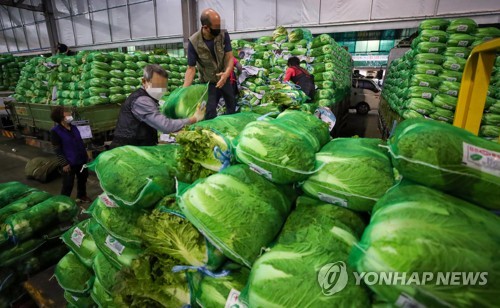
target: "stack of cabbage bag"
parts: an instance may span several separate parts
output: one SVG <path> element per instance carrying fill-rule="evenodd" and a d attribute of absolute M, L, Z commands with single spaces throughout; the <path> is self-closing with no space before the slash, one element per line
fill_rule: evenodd
<path fill-rule="evenodd" d="M 56 271 L 56 276 L 60 284 L 66 290 L 66 298 L 71 304 L 96 302 L 100 307 L 121 306 L 182 306 L 190 303 L 190 298 L 185 270 L 203 269 L 207 271 L 214 271 L 222 266 L 226 258 L 206 240 L 185 217 L 177 205 L 175 196 L 176 186 L 175 178 L 180 176 L 177 172 L 177 156 L 179 148 L 176 144 L 151 147 L 124 146 L 103 153 L 88 167 L 96 172 L 104 193 L 95 200 L 88 211 L 93 217 L 81 222 L 66 233 L 62 238 L 72 251 L 59 262 Z"/>
<path fill-rule="evenodd" d="M 341 101 L 350 90 L 350 77 L 352 69 L 352 63 L 350 55 L 327 34 L 321 35 L 313 39 L 311 32 L 307 29 L 301 28 L 294 29 L 289 32 L 283 27 L 279 27 L 273 32 L 273 36 L 262 36 L 253 43 L 243 40 L 233 40 L 232 45 L 235 56 L 240 58 L 240 50 L 244 56 L 239 60 L 243 66 L 250 66 L 257 70 L 241 84 L 242 88 L 238 102 L 242 111 L 250 111 L 262 114 L 290 109 L 297 109 L 312 112 L 319 106 L 324 107 L 331 107 L 337 102 Z M 302 62 L 301 66 L 314 75 L 318 90 L 312 104 L 306 104 L 307 98 L 298 86 L 292 84 L 288 85 L 281 84 L 287 65 L 288 57 L 297 56 Z"/>
<path fill-rule="evenodd" d="M 78 209 L 73 200 L 65 196 L 52 196 L 48 193 L 33 188 L 17 182 L 0 183 L 0 306 L 7 307 L 24 293 L 21 283 L 29 277 L 55 264 L 67 251 L 57 238 L 70 227 L 77 213 Z"/>
<path fill-rule="evenodd" d="M 18 81 L 21 75 L 21 70 L 29 59 L 28 57 L 15 57 L 9 53 L 4 55 L 0 55 L 0 91 L 14 91 L 16 87 Z"/>
<path fill-rule="evenodd" d="M 79 106 L 83 105 L 83 99 L 87 97 L 82 96 L 84 89 L 84 85 L 80 78 L 82 74 L 82 56 L 61 56 L 57 58 L 57 65 L 58 77 L 57 75 L 58 80 L 56 84 L 56 100 L 51 102 L 59 105 L 70 106 Z"/>
<path fill-rule="evenodd" d="M 35 57 L 29 60 L 29 61 L 24 67 L 21 72 L 21 76 L 15 90 L 14 98 L 19 102 L 42 104 L 49 104 L 52 100 L 52 90 L 58 81 L 58 71 L 56 63 L 59 56 L 53 56 L 48 58 L 40 57 Z"/>
<path fill-rule="evenodd" d="M 398 283 L 369 283 L 370 289 L 375 292 L 379 301 L 392 305 L 433 306 L 495 306 L 500 280 L 499 269 L 500 249 L 499 217 L 489 210 L 500 210 L 498 194 L 500 190 L 500 173 L 492 162 L 500 154 L 500 145 L 478 137 L 465 130 L 437 121 L 430 121 L 423 119 L 410 119 L 399 124 L 387 144 L 393 165 L 405 180 L 387 192 L 375 205 L 369 224 L 362 237 L 351 253 L 351 263 L 359 272 L 394 273 L 406 273 L 404 280 Z M 457 277 L 461 283 L 452 283 L 452 275 Z M 419 277 L 415 282 L 414 275 Z"/>
<path fill-rule="evenodd" d="M 500 36 L 500 30 L 496 28 L 479 28 L 474 20 L 467 18 L 460 18 L 452 21 L 441 19 L 431 19 L 423 21 L 419 27 L 419 36 L 412 41 L 412 49 L 401 58 L 394 60 L 391 64 L 386 78 L 382 95 L 387 101 L 393 110 L 405 119 L 425 117 L 452 124 L 462 78 L 462 74 L 468 57 L 473 47 L 484 41 Z M 490 96 L 486 106 L 494 105 L 494 94 Z"/>
<path fill-rule="evenodd" d="M 495 65 L 492 72 L 488 91 L 488 95 L 486 99 L 485 110 L 483 116 L 481 125 L 479 135 L 485 138 L 494 142 L 498 142 L 498 138 L 500 133 L 500 56 L 496 58 Z"/>

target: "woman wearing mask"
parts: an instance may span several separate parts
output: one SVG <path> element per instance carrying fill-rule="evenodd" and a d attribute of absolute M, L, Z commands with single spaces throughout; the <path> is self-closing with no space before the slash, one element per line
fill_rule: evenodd
<path fill-rule="evenodd" d="M 63 195 L 70 196 L 73 190 L 75 175 L 77 179 L 77 202 L 88 202 L 93 201 L 87 195 L 86 188 L 86 184 L 88 176 L 88 170 L 81 167 L 88 162 L 87 152 L 79 131 L 76 126 L 72 125 L 73 118 L 70 112 L 65 111 L 63 106 L 58 106 L 52 110 L 51 118 L 56 124 L 51 130 L 51 139 L 54 150 L 59 160 L 59 163 L 62 168 L 63 183 L 61 193 Z"/>
<path fill-rule="evenodd" d="M 145 66 L 142 82 L 142 87 L 131 94 L 122 105 L 114 133 L 114 137 L 112 142 L 110 148 L 127 145 L 144 146 L 150 146 L 158 144 L 158 131 L 165 133 L 170 133 L 178 131 L 187 125 L 203 120 L 205 112 L 205 109 L 199 107 L 193 117 L 186 119 L 169 119 L 159 112 L 159 101 L 166 91 L 168 76 L 167 72 L 160 66 L 155 64 Z"/>

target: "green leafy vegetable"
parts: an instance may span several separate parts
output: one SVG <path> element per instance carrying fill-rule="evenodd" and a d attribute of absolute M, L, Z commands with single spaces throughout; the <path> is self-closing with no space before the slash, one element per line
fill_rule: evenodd
<path fill-rule="evenodd" d="M 353 250 L 351 258 L 358 272 L 397 273 L 405 273 L 407 283 L 414 272 L 418 274 L 421 280 L 424 272 L 430 272 L 434 275 L 423 284 L 411 283 L 407 284 L 399 283 L 389 285 L 376 283 L 368 285 L 382 299 L 394 305 L 402 294 L 413 299 L 419 304 L 429 307 L 435 306 L 464 307 L 481 306 L 486 307 L 495 305 L 500 284 L 500 277 L 498 269 L 500 265 L 500 231 L 498 227 L 500 219 L 494 215 L 469 203 L 429 188 L 413 184 L 406 184 L 391 190 L 377 202 L 369 225 L 364 233 L 361 241 Z M 450 273 L 459 273 L 459 283 L 450 283 Z M 477 277 L 482 271 L 487 273 L 487 284 L 481 284 L 483 278 Z M 472 278 L 468 283 L 464 282 L 465 276 Z M 439 276 L 443 277 L 438 283 Z"/>
<path fill-rule="evenodd" d="M 91 219 L 87 219 L 82 221 L 64 233 L 62 237 L 63 242 L 67 245 L 83 264 L 90 268 L 98 251 L 94 240 L 88 231 L 89 225 L 91 223 Z"/>
<path fill-rule="evenodd" d="M 179 118 L 187 118 L 193 116 L 199 104 L 203 101 L 207 101 L 208 93 L 208 85 L 193 85 L 188 87 L 180 87 L 175 90 L 166 98 L 164 103 L 161 109 L 162 113 L 168 117 L 176 119 Z"/>
<path fill-rule="evenodd" d="M 92 288 L 93 280 L 93 276 L 92 271 L 79 261 L 75 254 L 69 251 L 59 262 L 56 267 L 55 272 L 55 276 L 58 282 L 62 288 L 66 291 L 68 291 L 83 295 L 87 292 Z"/>
<path fill-rule="evenodd" d="M 487 165 L 489 161 L 500 155 L 500 145 L 480 138 L 464 130 L 454 126 L 434 121 L 411 119 L 399 124 L 389 142 L 389 146 L 393 164 L 403 177 L 426 186 L 441 190 L 487 208 L 494 209 L 500 209 L 500 198 L 497 197 L 500 190 L 500 183 L 498 171 L 493 165 Z M 482 159 L 478 161 L 470 159 L 473 154 L 482 154 Z"/>
<path fill-rule="evenodd" d="M 243 165 L 236 165 L 225 169 L 218 173 L 195 183 L 182 194 L 179 205 L 186 217 L 219 249 L 229 258 L 236 262 L 250 267 L 260 253 L 262 247 L 266 247 L 278 233 L 290 210 L 291 202 L 280 189 Z"/>

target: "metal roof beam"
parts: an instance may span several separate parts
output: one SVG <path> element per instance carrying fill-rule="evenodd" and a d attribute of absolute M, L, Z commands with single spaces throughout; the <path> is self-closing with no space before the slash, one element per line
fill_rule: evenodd
<path fill-rule="evenodd" d="M 11 0 L 0 0 L 0 5 L 15 7 L 21 9 L 25 9 L 30 11 L 34 11 L 43 12 L 43 5 L 40 5 L 36 6 L 32 5 L 24 4 L 24 0 L 17 0 L 19 1 Z"/>

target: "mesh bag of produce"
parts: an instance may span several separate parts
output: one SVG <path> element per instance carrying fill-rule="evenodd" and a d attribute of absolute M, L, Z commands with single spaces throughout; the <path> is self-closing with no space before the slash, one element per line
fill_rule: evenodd
<path fill-rule="evenodd" d="M 290 210 L 292 200 L 279 188 L 244 165 L 236 165 L 225 169 L 218 173 L 196 182 L 182 193 L 179 200 L 179 206 L 190 222 L 201 232 L 206 235 L 209 241 L 229 258 L 237 263 L 250 267 L 260 253 L 262 248 L 269 244 L 278 233 Z M 227 207 L 225 200 L 230 200 L 240 205 L 236 207 Z M 227 217 L 244 217 L 245 224 L 237 219 L 228 221 Z M 246 215 L 247 211 L 251 211 L 252 215 Z M 207 208 L 211 209 L 208 213 Z"/>
<path fill-rule="evenodd" d="M 323 135 L 328 133 L 328 128 L 326 124 L 312 115 L 304 113 L 304 117 L 310 119 L 307 125 L 301 126 L 293 125 L 292 127 L 286 118 L 295 118 L 294 113 L 302 111 L 292 111 L 275 120 L 267 120 L 251 122 L 247 125 L 238 138 L 236 149 L 236 154 L 238 161 L 247 164 L 254 170 L 273 182 L 280 184 L 287 184 L 304 180 L 310 175 L 315 172 L 315 154 L 319 149 L 324 141 Z M 306 128 L 309 127 L 319 127 L 319 130 L 313 129 L 314 133 Z"/>
<path fill-rule="evenodd" d="M 448 123 L 453 123 L 454 115 L 454 111 L 447 109 L 439 107 L 436 107 L 436 109 L 434 113 L 430 114 L 430 118 L 440 121 Z"/>
<path fill-rule="evenodd" d="M 85 308 L 92 307 L 96 305 L 88 293 L 85 297 L 80 294 L 74 293 L 68 292 L 70 291 L 65 291 L 64 293 L 64 297 L 67 302 L 68 302 L 68 306 L 73 305 L 72 307 Z"/>
<path fill-rule="evenodd" d="M 316 154 L 317 164 L 324 164 L 324 167 L 310 177 L 301 185 L 305 193 L 320 200 L 357 211 L 370 211 L 376 202 L 394 183 L 391 162 L 386 150 L 380 147 L 382 141 L 378 139 L 358 138 L 340 138 L 331 141 Z"/>
<path fill-rule="evenodd" d="M 453 33 L 466 33 L 471 34 L 475 33 L 475 32 L 477 28 L 477 23 L 473 20 L 469 18 L 460 18 L 453 20 L 449 25 L 446 32 Z"/>
<path fill-rule="evenodd" d="M 19 182 L 7 182 L 0 184 L 0 209 L 14 201 L 23 197 L 36 189 Z"/>
<path fill-rule="evenodd" d="M 425 74 L 416 74 L 411 77 L 410 85 L 414 86 L 429 87 L 437 89 L 439 86 L 442 80 L 442 78 L 438 76 L 429 75 Z"/>
<path fill-rule="evenodd" d="M 72 293 L 84 295 L 91 290 L 94 278 L 93 275 L 92 270 L 88 268 L 78 259 L 74 253 L 70 252 L 59 261 L 55 269 L 55 276 L 60 286 L 66 291 L 72 292 Z"/>
<path fill-rule="evenodd" d="M 178 88 L 167 97 L 161 109 L 162 113 L 168 117 L 175 118 L 187 118 L 193 116 L 197 108 L 203 101 L 207 102 L 208 92 L 208 84 L 206 85 L 193 85 L 188 87 Z"/>
<path fill-rule="evenodd" d="M 24 210 L 44 201 L 50 197 L 51 197 L 51 194 L 41 191 L 35 190 L 31 190 L 33 191 L 28 192 L 25 196 L 14 201 L 10 203 L 5 206 L 0 208 L 0 225 L 11 215 Z"/>
<path fill-rule="evenodd" d="M 96 280 L 100 282 L 101 286 L 107 293 L 112 294 L 113 287 L 116 283 L 117 275 L 119 271 L 106 257 L 103 253 L 97 253 L 92 264 L 92 268 L 95 274 Z"/>
<path fill-rule="evenodd" d="M 444 56 L 439 54 L 431 53 L 420 53 L 415 56 L 415 61 L 420 64 L 435 64 L 439 65 L 443 63 L 445 60 Z"/>
<path fill-rule="evenodd" d="M 453 111 L 455 110 L 457 103 L 457 98 L 453 96 L 445 94 L 438 94 L 434 99 L 433 101 L 434 105 L 440 108 L 447 109 Z"/>
<path fill-rule="evenodd" d="M 417 74 L 440 75 L 439 74 L 443 72 L 443 68 L 441 65 L 435 64 L 416 64 L 413 68 L 414 73 Z"/>
<path fill-rule="evenodd" d="M 419 30 L 447 30 L 448 27 L 450 23 L 448 20 L 444 19 L 429 19 L 422 21 L 419 25 Z"/>
<path fill-rule="evenodd" d="M 174 145 L 166 145 L 162 146 L 141 147 L 129 146 L 123 146 L 102 153 L 92 162 L 88 166 L 89 169 L 96 172 L 103 190 L 118 206 L 140 209 L 150 207 L 156 203 L 164 196 L 174 192 L 175 188 L 174 178 L 177 166 L 176 158 L 178 147 Z"/>
<path fill-rule="evenodd" d="M 74 201 L 74 200 L 66 196 L 58 195 L 59 196 L 54 196 L 29 208 L 11 215 L 5 221 L 5 230 L 9 237 L 15 242 L 24 240 L 31 237 L 41 230 L 53 224 L 57 223 L 68 222 L 75 218 L 78 212 L 78 207 Z"/>
<path fill-rule="evenodd" d="M 419 37 L 421 41 L 428 42 L 435 42 L 446 43 L 448 38 L 448 34 L 444 31 L 440 30 L 432 30 L 428 29 L 430 30 L 421 30 L 419 33 Z"/>
<path fill-rule="evenodd" d="M 407 120 L 399 124 L 389 142 L 389 148 L 392 158 L 393 164 L 404 177 L 417 183 L 443 191 L 484 207 L 492 209 L 500 209 L 500 200 L 497 195 L 500 188 L 499 171 L 492 165 L 487 162 L 498 160 L 500 149 L 500 145 L 483 139 L 457 127 L 435 121 L 416 120 Z"/>
<path fill-rule="evenodd" d="M 89 268 L 91 267 L 94 259 L 98 252 L 98 250 L 94 241 L 88 230 L 91 219 L 87 219 L 82 221 L 64 233 L 62 237 L 63 242 L 67 245 L 83 264 Z"/>
<path fill-rule="evenodd" d="M 425 284 L 405 283 L 411 281 L 409 274 L 400 282 L 388 284 L 370 284 L 369 287 L 383 300 L 392 305 L 402 301 L 410 302 L 414 305 L 430 306 L 493 306 L 497 299 L 497 291 L 500 286 L 500 274 L 490 268 L 496 267 L 500 256 L 500 232 L 497 227 L 500 221 L 495 215 L 463 200 L 423 186 L 408 183 L 390 190 L 375 206 L 370 223 L 366 229 L 360 242 L 354 246 L 350 259 L 358 272 L 397 273 L 428 273 Z M 478 283 L 464 285 L 451 283 L 446 273 L 459 273 L 460 280 L 473 275 Z"/>
<path fill-rule="evenodd" d="M 408 93 L 408 98 L 421 98 L 430 100 L 438 94 L 439 92 L 438 90 L 427 87 L 415 86 L 411 86 L 413 87 L 410 87 L 407 93 Z"/>

